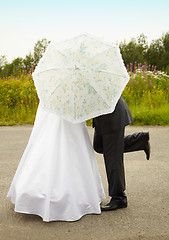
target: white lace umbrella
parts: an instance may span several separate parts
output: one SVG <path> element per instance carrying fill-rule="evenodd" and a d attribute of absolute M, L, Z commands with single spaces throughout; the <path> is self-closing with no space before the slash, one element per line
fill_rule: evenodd
<path fill-rule="evenodd" d="M 44 108 L 55 112 L 72 122 L 81 122 L 103 114 L 109 113 L 113 111 L 119 98 L 129 79 L 129 76 L 124 65 L 120 52 L 119 47 L 102 41 L 87 35 L 82 35 L 60 43 L 50 44 L 35 70 L 33 77 L 39 98 Z"/>

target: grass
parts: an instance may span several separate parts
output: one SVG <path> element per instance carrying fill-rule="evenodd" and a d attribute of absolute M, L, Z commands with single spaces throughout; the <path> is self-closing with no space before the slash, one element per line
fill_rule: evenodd
<path fill-rule="evenodd" d="M 33 124 L 34 122 L 37 109 L 36 105 L 35 107 L 30 109 L 28 106 L 28 108 L 24 106 L 22 108 L 18 107 L 17 106 L 11 109 L 12 108 L 5 108 L 2 106 L 0 106 L 0 114 L 1 112 L 0 121 L 0 126 L 9 126 L 16 125 L 29 124 Z"/>
<path fill-rule="evenodd" d="M 164 126 L 169 125 L 169 103 L 157 108 L 150 108 L 149 106 L 145 105 L 131 106 L 130 108 L 132 115 L 134 119 L 132 125 L 159 125 Z"/>

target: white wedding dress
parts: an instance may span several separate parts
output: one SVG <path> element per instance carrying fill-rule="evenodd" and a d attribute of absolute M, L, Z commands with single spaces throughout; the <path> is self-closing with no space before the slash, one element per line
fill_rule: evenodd
<path fill-rule="evenodd" d="M 100 214 L 100 201 L 105 198 L 104 192 L 94 153 L 85 122 L 83 123 L 74 124 L 65 120 L 54 113 L 46 111 L 39 104 L 33 129 L 29 141 L 14 177 L 7 196 L 11 198 L 11 202 L 15 204 L 15 211 L 20 213 L 35 214 L 41 216 L 43 220 L 47 222 L 60 220 L 63 221 L 74 221 L 79 219 L 86 214 Z"/>

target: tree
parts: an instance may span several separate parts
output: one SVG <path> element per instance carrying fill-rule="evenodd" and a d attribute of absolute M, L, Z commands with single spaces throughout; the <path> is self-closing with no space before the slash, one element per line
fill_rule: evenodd
<path fill-rule="evenodd" d="M 135 38 L 131 39 L 129 43 L 127 44 L 125 41 L 120 43 L 119 48 L 120 46 L 121 54 L 122 54 L 125 65 L 135 62 L 138 57 L 137 55 L 136 48 L 137 44 L 135 39 L 133 39 Z"/>
<path fill-rule="evenodd" d="M 5 65 L 2 72 L 1 73 L 1 77 L 5 77 L 9 76 L 13 74 L 13 65 L 11 62 L 10 64 L 8 63 L 6 64 Z"/>
<path fill-rule="evenodd" d="M 138 38 L 137 36 L 137 40 L 134 38 L 131 39 L 129 43 L 123 42 L 121 42 L 119 46 L 125 63 L 125 65 L 136 62 L 141 63 L 143 64 L 146 60 L 146 58 L 145 56 L 148 48 L 147 37 L 143 34 L 141 34 Z"/>
<path fill-rule="evenodd" d="M 162 37 L 164 49 L 163 58 L 163 65 L 164 69 L 168 72 L 166 73 L 169 73 L 169 32 L 168 32 Z"/>
<path fill-rule="evenodd" d="M 148 49 L 147 37 L 142 33 L 138 38 L 137 36 L 137 48 L 136 50 L 139 57 L 138 58 L 137 62 L 143 63 L 146 62 L 146 53 Z"/>
<path fill-rule="evenodd" d="M 25 70 L 28 72 L 32 70 L 32 68 L 34 65 L 34 59 L 32 54 L 30 53 L 27 55 L 26 56 L 23 60 L 24 67 L 24 71 Z"/>
<path fill-rule="evenodd" d="M 157 66 L 157 69 L 162 69 L 163 67 L 163 63 L 164 49 L 163 42 L 162 38 L 160 38 L 156 40 L 152 40 L 152 41 L 146 53 L 146 58 L 149 64 L 150 63 L 152 65 Z"/>
<path fill-rule="evenodd" d="M 5 55 L 1 55 L 0 58 L 0 76 L 2 76 L 3 70 L 6 64 L 7 64 L 7 60 Z"/>
<path fill-rule="evenodd" d="M 13 73 L 14 75 L 18 75 L 24 68 L 23 59 L 19 57 L 15 59 L 14 59 L 12 63 L 13 67 Z"/>
<path fill-rule="evenodd" d="M 165 51 L 168 53 L 169 53 L 169 32 L 167 32 L 162 38 Z"/>
<path fill-rule="evenodd" d="M 14 59 L 12 63 L 8 64 L 10 63 L 5 64 L 3 70 L 1 74 L 2 77 L 6 77 L 12 75 L 19 75 L 24 68 L 23 59 L 18 57 L 19 58 Z"/>
<path fill-rule="evenodd" d="M 12 75 L 18 75 L 23 71 L 21 70 L 25 70 L 28 72 L 33 70 L 33 69 L 38 63 L 40 59 L 43 55 L 47 47 L 50 42 L 45 39 L 41 39 L 43 40 L 38 40 L 34 47 L 34 51 L 32 55 L 32 53 L 27 54 L 25 58 L 24 59 L 19 57 L 13 60 L 13 62 L 9 64 L 6 60 L 6 58 L 5 56 L 1 56 L 0 59 L 0 76 L 2 77 L 6 77 Z"/>
<path fill-rule="evenodd" d="M 0 67 L 2 70 L 7 63 L 7 60 L 6 55 L 1 55 L 0 58 Z"/>
<path fill-rule="evenodd" d="M 34 61 L 34 65 L 35 67 L 38 63 L 40 59 L 40 57 L 41 59 L 47 47 L 50 42 L 51 41 L 47 41 L 47 39 L 43 38 L 42 40 L 38 40 L 34 47 L 34 51 L 33 55 Z"/>

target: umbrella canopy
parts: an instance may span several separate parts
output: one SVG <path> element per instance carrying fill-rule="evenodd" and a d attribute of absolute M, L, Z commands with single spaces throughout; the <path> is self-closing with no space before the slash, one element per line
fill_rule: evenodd
<path fill-rule="evenodd" d="M 37 91 L 38 96 L 44 108 L 55 112 L 72 122 L 81 122 L 100 115 L 109 113 L 113 111 L 119 98 L 126 85 L 129 80 L 129 76 L 123 62 L 120 52 L 119 47 L 84 34 L 69 40 L 59 43 L 50 44 L 47 49 L 44 55 L 41 59 L 33 74 L 33 78 Z"/>

